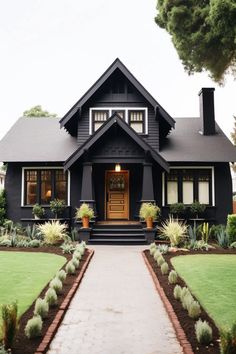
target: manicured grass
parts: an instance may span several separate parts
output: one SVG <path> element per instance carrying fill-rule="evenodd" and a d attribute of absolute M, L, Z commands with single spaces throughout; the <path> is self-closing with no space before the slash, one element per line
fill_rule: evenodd
<path fill-rule="evenodd" d="M 178 273 L 184 280 L 192 292 L 206 311 L 215 322 L 218 328 L 223 328 L 231 326 L 236 320 L 236 255 L 213 255 L 194 255 L 178 256 L 171 259 L 173 265 Z"/>
<path fill-rule="evenodd" d="M 0 304 L 7 303 L 17 300 L 19 315 L 23 314 L 32 303 L 38 296 L 42 290 L 59 269 L 61 268 L 66 261 L 66 258 L 56 255 L 47 253 L 15 252 L 4 252 L 0 252 Z"/>

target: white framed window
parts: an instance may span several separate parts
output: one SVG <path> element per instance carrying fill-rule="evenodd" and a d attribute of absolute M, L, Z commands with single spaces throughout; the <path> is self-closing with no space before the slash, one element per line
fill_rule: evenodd
<path fill-rule="evenodd" d="M 192 203 L 196 200 L 203 204 L 215 206 L 215 193 L 214 170 L 214 166 L 177 166 L 175 167 L 171 167 L 169 174 L 163 172 L 162 183 L 163 192 L 162 193 L 162 206 L 173 204 L 174 203 L 181 202 L 187 205 Z"/>
<path fill-rule="evenodd" d="M 100 128 L 107 119 L 112 116 L 112 114 L 116 113 L 139 134 L 148 134 L 148 107 L 91 107 L 89 110 L 89 134 L 92 135 L 96 130 Z"/>
<path fill-rule="evenodd" d="M 70 205 L 70 171 L 66 171 L 61 167 L 38 167 L 31 166 L 27 167 L 22 167 L 22 178 L 21 201 L 21 206 L 31 206 L 37 203 L 43 205 L 49 205 L 51 200 L 55 198 L 60 199 L 65 201 L 68 206 Z"/>

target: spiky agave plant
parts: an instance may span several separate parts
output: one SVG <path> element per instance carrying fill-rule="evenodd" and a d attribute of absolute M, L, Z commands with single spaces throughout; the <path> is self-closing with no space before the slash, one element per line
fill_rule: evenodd
<path fill-rule="evenodd" d="M 3 304 L 2 307 L 1 311 L 2 321 L 2 331 L 3 343 L 6 349 L 8 349 L 12 347 L 12 345 L 13 341 L 18 329 L 18 322 L 17 315 L 18 309 L 17 302 L 12 302 L 14 303 L 7 304 Z"/>
<path fill-rule="evenodd" d="M 170 240 L 171 246 L 174 247 L 178 247 L 184 240 L 187 236 L 187 227 L 184 223 L 174 219 L 171 216 L 170 218 L 162 223 L 158 228 L 159 233 L 165 238 Z"/>

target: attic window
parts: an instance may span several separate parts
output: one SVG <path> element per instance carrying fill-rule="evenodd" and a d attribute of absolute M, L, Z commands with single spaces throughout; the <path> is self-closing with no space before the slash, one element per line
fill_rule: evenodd
<path fill-rule="evenodd" d="M 108 118 L 109 116 L 109 111 L 107 110 L 93 110 L 92 113 L 93 128 L 93 132 L 94 132 L 99 129 Z"/>
<path fill-rule="evenodd" d="M 129 123 L 132 128 L 138 133 L 144 133 L 145 129 L 144 130 L 145 115 L 145 111 L 143 110 L 137 111 L 139 110 L 133 110 L 135 111 L 130 110 L 129 113 Z"/>

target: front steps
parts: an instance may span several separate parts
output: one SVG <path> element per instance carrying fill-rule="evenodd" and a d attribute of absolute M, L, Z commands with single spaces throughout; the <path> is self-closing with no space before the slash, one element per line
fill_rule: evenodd
<path fill-rule="evenodd" d="M 147 244 L 147 242 L 143 228 L 141 223 L 137 223 L 131 224 L 125 223 L 127 224 L 95 224 L 91 232 L 89 244 L 101 244 L 106 245 L 104 244 L 110 245 L 114 244 L 115 245 L 142 245 Z"/>

